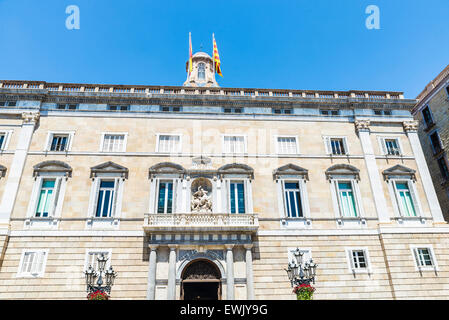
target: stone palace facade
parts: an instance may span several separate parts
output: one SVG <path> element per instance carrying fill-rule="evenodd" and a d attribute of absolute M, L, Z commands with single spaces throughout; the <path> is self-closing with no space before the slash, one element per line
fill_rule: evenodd
<path fill-rule="evenodd" d="M 0 81 L 0 299 L 87 299 L 84 272 L 103 252 L 118 274 L 111 293 L 113 299 L 295 299 L 285 269 L 297 247 L 318 264 L 315 299 L 447 299 L 449 292 L 449 228 L 443 217 L 417 133 L 418 125 L 411 112 L 417 101 L 404 98 L 401 92 L 331 91 L 219 88 L 211 69 L 211 59 L 205 52 L 194 55 L 194 70 L 183 87 L 48 83 L 40 81 Z"/>

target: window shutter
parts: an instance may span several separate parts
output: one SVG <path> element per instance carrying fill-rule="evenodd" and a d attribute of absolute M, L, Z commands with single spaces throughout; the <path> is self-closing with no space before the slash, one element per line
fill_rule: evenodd
<path fill-rule="evenodd" d="M 117 206 L 118 191 L 119 189 L 120 178 L 115 178 L 114 180 L 114 184 L 113 199 L 112 208 L 111 217 L 115 217 L 116 216 Z"/>
<path fill-rule="evenodd" d="M 25 252 L 24 255 L 22 266 L 21 273 L 25 273 L 30 271 L 30 266 L 32 261 L 33 255 L 33 253 L 29 252 Z"/>
<path fill-rule="evenodd" d="M 49 212 L 49 216 L 52 217 L 54 217 L 56 211 L 56 207 L 57 207 L 60 190 L 62 181 L 62 178 L 60 177 L 58 178 L 56 178 L 55 183 L 54 191 L 53 195 L 51 211 Z"/>
<path fill-rule="evenodd" d="M 388 152 L 386 146 L 385 138 L 383 137 L 381 137 L 380 140 L 381 150 L 383 155 L 387 155 Z"/>
<path fill-rule="evenodd" d="M 353 254 L 353 250 L 349 249 L 348 248 L 348 253 L 351 270 L 354 270 L 355 269 L 354 260 Z"/>
<path fill-rule="evenodd" d="M 42 177 L 38 177 L 36 182 L 38 187 L 37 192 L 34 198 L 33 210 L 32 211 L 32 216 L 35 216 L 38 204 L 39 204 L 40 193 L 42 188 L 43 183 L 43 179 Z"/>
<path fill-rule="evenodd" d="M 356 207 L 354 208 L 355 210 L 355 215 L 356 217 L 360 217 L 361 215 L 361 199 L 359 196 L 359 191 L 357 183 L 353 180 L 351 180 L 351 185 L 354 198 Z"/>
<path fill-rule="evenodd" d="M 326 154 L 331 154 L 332 152 L 331 146 L 330 143 L 330 137 L 324 137 L 324 141 L 325 145 Z"/>
<path fill-rule="evenodd" d="M 332 180 L 332 183 L 334 187 L 334 192 L 337 198 L 337 202 L 338 206 L 339 214 L 340 217 L 343 216 L 342 207 L 340 196 L 339 188 L 338 185 L 338 181 L 334 180 Z"/>
<path fill-rule="evenodd" d="M 392 184 L 394 192 L 395 198 L 396 198 L 396 202 L 400 215 L 400 216 L 404 216 L 403 209 L 400 200 L 397 188 L 396 187 L 396 181 L 393 181 Z"/>
<path fill-rule="evenodd" d="M 43 271 L 43 265 L 46 253 L 44 252 L 38 252 L 37 255 L 36 260 L 37 260 L 35 272 L 36 274 L 44 272 Z"/>
<path fill-rule="evenodd" d="M 50 132 L 47 136 L 45 147 L 45 151 L 50 151 L 51 147 L 51 143 L 53 138 L 53 134 L 51 133 Z"/>
<path fill-rule="evenodd" d="M 420 205 L 418 201 L 416 189 L 414 184 L 412 181 L 408 180 L 407 183 L 411 196 L 413 203 L 415 214 L 415 216 L 420 216 L 421 214 Z"/>
<path fill-rule="evenodd" d="M 100 179 L 96 177 L 94 180 L 92 187 L 91 201 L 91 206 L 90 215 L 91 217 L 95 217 L 96 212 L 98 203 L 97 204 L 98 200 L 100 185 Z"/>
<path fill-rule="evenodd" d="M 349 154 L 349 151 L 347 142 L 347 138 L 345 137 L 342 138 L 344 148 L 344 152 L 345 150 L 344 154 L 347 155 Z"/>
<path fill-rule="evenodd" d="M 178 197 L 179 179 L 173 179 L 173 183 L 172 198 L 172 213 L 176 213 L 178 208 L 178 203 L 177 205 Z M 212 196 L 212 194 L 209 195 Z"/>

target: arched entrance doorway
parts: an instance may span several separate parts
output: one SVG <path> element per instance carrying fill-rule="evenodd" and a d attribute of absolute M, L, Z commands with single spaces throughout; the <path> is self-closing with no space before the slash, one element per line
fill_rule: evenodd
<path fill-rule="evenodd" d="M 181 278 L 181 300 L 221 300 L 221 277 L 219 269 L 210 261 L 201 259 L 190 262 L 184 269 Z"/>

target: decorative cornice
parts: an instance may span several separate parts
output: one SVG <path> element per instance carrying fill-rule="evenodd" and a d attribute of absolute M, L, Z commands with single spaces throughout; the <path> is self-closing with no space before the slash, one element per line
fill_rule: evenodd
<path fill-rule="evenodd" d="M 408 133 L 409 132 L 417 132 L 419 124 L 419 121 L 415 120 L 411 120 L 413 121 L 404 121 L 403 124 L 404 131 Z"/>
<path fill-rule="evenodd" d="M 369 131 L 370 124 L 370 120 L 355 120 L 354 125 L 355 123 L 355 126 L 356 132 L 365 131 Z"/>

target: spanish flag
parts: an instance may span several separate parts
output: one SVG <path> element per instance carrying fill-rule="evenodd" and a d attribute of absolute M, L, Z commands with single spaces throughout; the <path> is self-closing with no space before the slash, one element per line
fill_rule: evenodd
<path fill-rule="evenodd" d="M 193 57 L 192 52 L 192 45 L 191 38 L 191 34 L 189 31 L 189 58 L 188 69 L 189 77 L 193 69 L 193 65 L 192 58 Z"/>
<path fill-rule="evenodd" d="M 217 45 L 213 34 L 213 55 L 214 65 L 216 73 L 223 77 L 221 70 L 220 61 Z"/>

